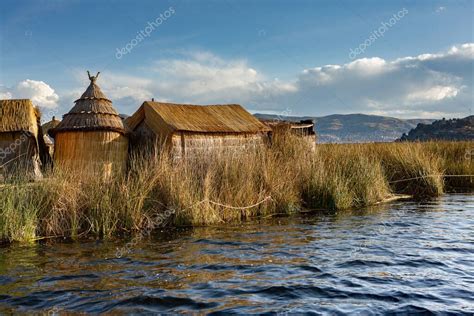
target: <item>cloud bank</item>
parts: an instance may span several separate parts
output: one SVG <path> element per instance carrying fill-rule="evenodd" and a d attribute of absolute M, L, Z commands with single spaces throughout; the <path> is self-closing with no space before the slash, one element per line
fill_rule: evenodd
<path fill-rule="evenodd" d="M 14 98 L 23 99 L 31 99 L 34 104 L 42 108 L 51 109 L 58 107 L 59 98 L 54 89 L 50 87 L 46 82 L 27 79 L 20 82 L 12 88 L 0 87 L 0 99 L 10 99 Z"/>
<path fill-rule="evenodd" d="M 297 85 L 299 93 L 306 95 L 306 101 L 299 104 L 294 104 L 298 111 L 302 111 L 306 109 L 314 109 L 319 112 L 339 112 L 344 113 L 357 112 L 408 117 L 416 116 L 421 117 L 456 116 L 468 115 L 473 106 L 473 76 L 474 44 L 466 44 L 453 47 L 448 52 L 437 54 L 425 54 L 414 57 L 406 57 L 391 61 L 387 61 L 378 57 L 359 59 L 345 65 L 328 65 L 305 70 L 299 75 Z"/>
<path fill-rule="evenodd" d="M 291 80 L 283 81 L 272 78 L 253 67 L 244 59 L 227 60 L 208 52 L 187 53 L 178 58 L 157 60 L 147 66 L 145 71 L 137 69 L 138 75 L 107 71 L 102 74 L 99 83 L 106 94 L 122 113 L 132 114 L 143 101 L 153 98 L 163 101 L 204 104 L 221 103 L 239 103 L 254 111 L 317 116 L 338 113 L 362 113 L 393 116 L 402 118 L 423 117 L 427 118 L 458 117 L 469 115 L 473 108 L 473 84 L 474 42 L 455 46 L 442 52 L 402 57 L 391 61 L 376 57 L 358 59 L 345 64 L 327 65 L 304 69 Z M 7 96 L 31 98 L 44 107 L 54 107 L 58 102 L 58 95 L 45 82 L 25 80 L 11 90 L 0 89 L 0 93 Z M 71 105 L 88 83 L 83 73 L 78 71 L 78 88 L 74 88 L 75 93 L 62 94 L 61 103 Z"/>
<path fill-rule="evenodd" d="M 389 61 L 378 57 L 358 59 L 346 64 L 326 65 L 302 70 L 292 81 L 283 82 L 276 79 L 272 79 L 250 66 L 246 60 L 225 60 L 208 52 L 189 54 L 179 59 L 158 60 L 149 67 L 151 75 L 146 78 L 133 77 L 116 74 L 111 74 L 110 97 L 116 99 L 124 104 L 133 100 L 136 103 L 128 105 L 126 109 L 133 109 L 145 99 L 152 98 L 176 102 L 201 103 L 240 103 L 255 111 L 271 111 L 275 112 L 291 110 L 292 114 L 313 115 L 323 115 L 335 113 L 351 113 L 355 112 L 402 117 L 425 117 L 436 118 L 444 116 L 448 117 L 469 115 L 473 107 L 473 78 L 474 42 L 451 47 L 443 52 L 404 57 Z"/>

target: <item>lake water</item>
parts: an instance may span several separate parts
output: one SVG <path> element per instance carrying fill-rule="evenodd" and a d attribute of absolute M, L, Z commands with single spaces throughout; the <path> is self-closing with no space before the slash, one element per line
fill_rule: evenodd
<path fill-rule="evenodd" d="M 142 240 L 129 242 L 106 242 L 54 243 L 4 247 L 0 249 L 0 312 L 43 312 L 51 315 L 65 312 L 118 313 L 148 312 L 193 313 L 291 313 L 312 312 L 332 314 L 344 314 L 431 312 L 474 313 L 474 195 L 447 195 L 437 199 L 423 202 L 400 201 L 374 208 L 330 214 L 315 214 L 286 218 L 268 219 L 236 226 L 167 231 Z"/>

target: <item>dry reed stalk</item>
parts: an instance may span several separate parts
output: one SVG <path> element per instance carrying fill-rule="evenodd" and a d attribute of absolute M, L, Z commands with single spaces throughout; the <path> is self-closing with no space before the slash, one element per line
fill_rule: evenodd
<path fill-rule="evenodd" d="M 48 175 L 48 180 L 28 185 L 11 185 L 0 187 L 0 239 L 7 241 L 23 241 L 34 240 L 38 237 L 59 236 L 78 238 L 86 235 L 107 238 L 115 236 L 135 234 L 164 225 L 209 225 L 243 221 L 257 217 L 291 213 L 306 209 L 328 209 L 337 210 L 362 207 L 385 200 L 392 193 L 406 192 L 417 197 L 436 196 L 442 193 L 443 187 L 442 177 L 437 175 L 463 173 L 473 173 L 472 162 L 462 162 L 460 156 L 469 147 L 471 143 L 417 143 L 318 145 L 316 151 L 309 150 L 306 143 L 290 135 L 279 135 L 273 142 L 272 147 L 262 149 L 252 148 L 243 151 L 227 150 L 199 153 L 181 160 L 174 160 L 164 153 L 158 156 L 143 155 L 131 157 L 127 174 L 105 180 L 86 173 L 76 174 L 56 169 Z"/>

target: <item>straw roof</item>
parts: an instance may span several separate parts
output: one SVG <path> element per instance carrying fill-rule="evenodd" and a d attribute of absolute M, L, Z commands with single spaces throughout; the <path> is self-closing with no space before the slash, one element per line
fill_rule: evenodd
<path fill-rule="evenodd" d="M 271 128 L 283 126 L 286 126 L 292 129 L 314 128 L 314 122 L 311 120 L 304 120 L 297 122 L 293 121 L 281 120 L 269 120 L 261 119 L 260 121 Z"/>
<path fill-rule="evenodd" d="M 160 130 L 166 130 L 170 132 L 183 131 L 201 133 L 252 133 L 267 132 L 272 129 L 262 123 L 241 106 L 236 104 L 222 105 L 209 105 L 203 106 L 199 105 L 177 104 L 146 101 L 142 105 L 135 114 L 125 120 L 128 126 L 133 130 L 144 120 L 153 129 L 158 125 Z"/>
<path fill-rule="evenodd" d="M 89 131 L 93 130 L 114 131 L 125 134 L 127 131 L 118 113 L 114 108 L 111 101 L 105 96 L 99 87 L 95 82 L 98 76 L 98 73 L 97 76 L 89 76 L 91 83 L 79 99 L 75 101 L 75 105 L 70 111 L 70 112 L 64 115 L 63 119 L 58 126 L 50 130 L 48 133 L 54 137 L 56 133 L 66 131 Z"/>
<path fill-rule="evenodd" d="M 23 132 L 28 131 L 35 134 L 38 129 L 38 124 L 40 116 L 40 112 L 32 103 L 30 99 L 11 99 L 7 100 L 0 100 L 0 132 Z"/>
<path fill-rule="evenodd" d="M 53 115 L 53 117 L 52 120 L 43 124 L 42 126 L 42 130 L 44 135 L 48 135 L 49 130 L 57 127 L 61 121 L 56 119 Z"/>

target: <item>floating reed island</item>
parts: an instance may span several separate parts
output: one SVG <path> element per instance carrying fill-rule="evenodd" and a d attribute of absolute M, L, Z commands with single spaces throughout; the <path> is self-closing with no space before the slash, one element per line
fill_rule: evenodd
<path fill-rule="evenodd" d="M 90 77 L 91 84 L 60 123 L 54 122 L 49 130 L 54 139 L 53 163 L 41 159 L 41 152 L 48 152 L 41 143 L 38 114 L 30 103 L 21 109 L 29 113 L 21 128 L 11 128 L 5 115 L 0 116 L 0 135 L 34 129 L 28 141 L 34 150 L 24 157 L 29 165 L 42 167 L 43 180 L 31 182 L 31 177 L 13 176 L 4 165 L 12 162 L 12 157 L 1 163 L 5 183 L 0 186 L 0 240 L 8 242 L 60 237 L 77 239 L 86 237 L 107 238 L 138 235 L 168 226 L 220 225 L 265 217 L 311 211 L 352 209 L 380 203 L 400 194 L 408 194 L 416 198 L 435 197 L 447 191 L 474 190 L 474 165 L 472 156 L 473 142 L 382 143 L 378 144 L 316 144 L 313 122 L 260 122 L 239 105 L 195 106 L 146 101 L 129 119 L 122 120 L 96 83 L 97 77 Z M 13 111 L 5 102 L 1 101 L 0 114 Z M 1 144 L 11 145 L 10 136 L 5 135 Z"/>

